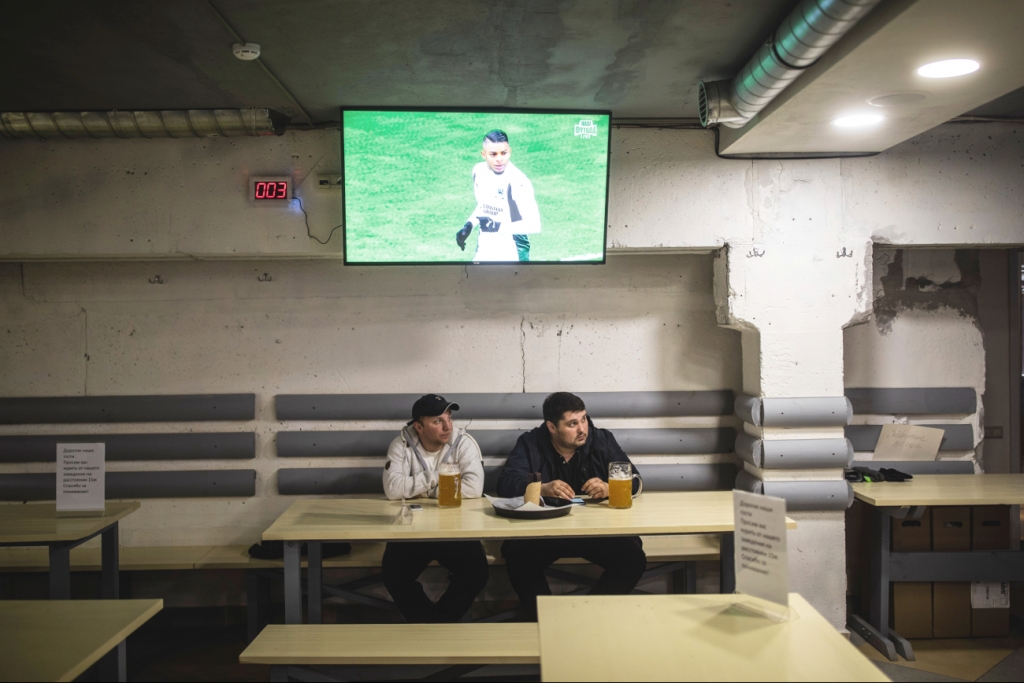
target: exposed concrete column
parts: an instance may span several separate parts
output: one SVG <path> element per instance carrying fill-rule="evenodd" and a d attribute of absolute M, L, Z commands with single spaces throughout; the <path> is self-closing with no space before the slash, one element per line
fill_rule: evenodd
<path fill-rule="evenodd" d="M 731 242 L 716 261 L 716 300 L 719 323 L 742 332 L 744 393 L 766 398 L 843 397 L 843 327 L 863 319 L 870 299 L 871 239 L 843 226 L 843 199 L 840 161 L 754 161 L 747 196 L 755 216 L 754 240 L 749 243 Z M 790 589 L 804 595 L 836 628 L 845 629 L 846 616 L 845 529 L 843 511 L 790 513 L 799 526 L 789 534 Z M 843 438 L 843 427 L 777 429 L 744 427 L 759 439 Z"/>

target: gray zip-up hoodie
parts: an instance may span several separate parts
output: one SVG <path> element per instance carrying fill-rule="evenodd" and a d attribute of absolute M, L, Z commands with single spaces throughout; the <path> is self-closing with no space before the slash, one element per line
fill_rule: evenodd
<path fill-rule="evenodd" d="M 412 426 L 405 426 L 390 445 L 383 474 L 383 483 L 386 496 L 392 500 L 426 495 L 432 498 L 437 498 L 438 473 L 433 463 L 427 460 L 417 434 Z M 453 429 L 449 443 L 445 444 L 438 459 L 438 464 L 453 461 L 458 463 L 462 477 L 461 494 L 463 498 L 479 498 L 482 493 L 484 478 L 481 451 L 476 441 L 463 428 Z"/>

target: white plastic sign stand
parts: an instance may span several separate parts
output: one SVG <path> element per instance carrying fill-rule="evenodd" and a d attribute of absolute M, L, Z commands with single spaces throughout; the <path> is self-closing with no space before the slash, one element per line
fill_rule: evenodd
<path fill-rule="evenodd" d="M 76 443 L 74 444 L 57 444 L 56 511 L 58 516 L 102 516 L 105 511 L 105 443 L 86 444 Z"/>
<path fill-rule="evenodd" d="M 746 611 L 751 611 L 781 621 L 793 618 L 788 603 L 789 584 L 788 575 L 787 532 L 785 519 L 786 503 L 784 499 L 733 490 L 735 524 L 734 556 L 737 593 L 762 599 L 757 603 L 741 601 L 733 606 Z"/>

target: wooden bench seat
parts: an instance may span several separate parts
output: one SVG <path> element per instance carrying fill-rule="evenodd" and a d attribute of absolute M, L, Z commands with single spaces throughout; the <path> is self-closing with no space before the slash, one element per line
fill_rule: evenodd
<path fill-rule="evenodd" d="M 249 557 L 247 545 L 231 546 L 120 547 L 120 570 L 127 571 L 183 570 L 198 569 L 274 569 L 283 567 L 283 560 L 262 560 Z M 712 534 L 681 536 L 652 536 L 642 538 L 649 562 L 716 561 L 719 556 L 719 536 Z M 0 572 L 48 572 L 48 552 L 46 547 L 0 547 Z M 357 543 L 352 545 L 351 553 L 323 560 L 324 569 L 353 568 L 380 568 L 384 547 L 384 543 Z M 99 571 L 101 567 L 100 548 L 76 548 L 70 552 L 73 571 Z M 504 564 L 500 554 L 500 542 L 486 542 L 485 547 L 490 565 Z M 557 564 L 586 564 L 585 560 L 578 558 L 566 558 Z"/>
<path fill-rule="evenodd" d="M 539 664 L 540 659 L 539 632 L 537 623 L 459 623 L 455 624 L 430 624 L 428 628 L 415 624 L 358 624 L 268 625 L 238 657 L 241 663 L 278 666 L 299 665 L 439 665 Z"/>

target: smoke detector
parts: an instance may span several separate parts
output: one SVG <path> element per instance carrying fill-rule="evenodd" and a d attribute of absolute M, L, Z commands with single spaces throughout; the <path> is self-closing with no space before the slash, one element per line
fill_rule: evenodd
<path fill-rule="evenodd" d="M 244 61 L 249 61 L 257 59 L 260 55 L 261 52 L 260 45 L 255 43 L 245 43 L 244 45 L 240 43 L 235 43 L 232 47 L 232 51 L 235 57 Z"/>

